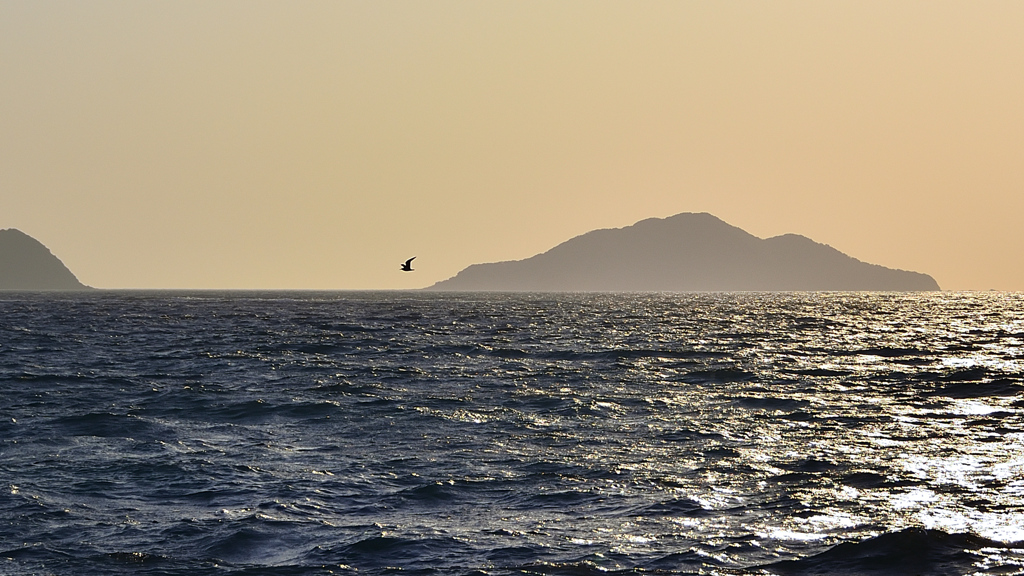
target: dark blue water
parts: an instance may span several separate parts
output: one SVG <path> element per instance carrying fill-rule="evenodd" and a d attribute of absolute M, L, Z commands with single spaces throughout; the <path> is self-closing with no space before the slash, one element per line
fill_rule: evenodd
<path fill-rule="evenodd" d="M 300 574 L 1022 574 L 1024 567 L 1024 295 L 992 293 L 862 294 L 451 295 L 420 293 L 100 293 L 82 295 L 0 294 L 0 574 L 292 575 Z"/>

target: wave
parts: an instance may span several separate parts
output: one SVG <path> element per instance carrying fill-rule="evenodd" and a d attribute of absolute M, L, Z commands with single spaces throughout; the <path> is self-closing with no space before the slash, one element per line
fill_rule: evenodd
<path fill-rule="evenodd" d="M 656 349 L 626 348 L 588 351 L 517 348 L 496 348 L 488 350 L 481 347 L 479 350 L 491 356 L 504 359 L 533 359 L 555 361 L 603 361 L 616 362 L 647 359 L 692 360 L 701 360 L 728 357 L 727 353 L 719 351 Z"/>
<path fill-rule="evenodd" d="M 465 573 L 457 559 L 476 556 L 479 551 L 469 544 L 450 537 L 402 537 L 378 534 L 359 539 L 349 544 L 330 548 L 323 548 L 308 556 L 306 560 L 357 567 L 361 571 L 409 574 L 432 574 Z"/>
<path fill-rule="evenodd" d="M 833 353 L 838 356 L 856 355 L 865 356 L 877 356 L 887 358 L 896 358 L 932 355 L 935 352 L 913 348 L 886 347 L 875 347 L 862 349 L 843 351 L 837 351 Z"/>
<path fill-rule="evenodd" d="M 759 378 L 756 374 L 743 370 L 739 369 L 723 368 L 725 369 L 701 370 L 691 371 L 680 378 L 683 382 L 697 384 L 743 382 L 757 381 Z"/>
<path fill-rule="evenodd" d="M 66 436 L 86 436 L 116 438 L 131 438 L 142 441 L 150 441 L 155 440 L 168 441 L 176 438 L 176 432 L 173 428 L 146 420 L 137 416 L 125 414 L 118 414 L 107 412 L 94 412 L 85 414 L 58 418 L 50 423 Z"/>
<path fill-rule="evenodd" d="M 901 576 L 915 574 L 938 576 L 956 576 L 981 571 L 982 549 L 993 548 L 1021 548 L 1024 543 L 1007 545 L 975 535 L 963 533 L 950 534 L 936 529 L 908 528 L 900 531 L 883 534 L 863 541 L 842 543 L 824 552 L 797 560 L 788 560 L 758 567 L 772 574 L 790 576 L 827 574 L 835 576 L 880 576 L 884 575 Z M 994 573 L 1008 573 L 997 569 Z"/>
<path fill-rule="evenodd" d="M 991 397 L 1007 397 L 1014 396 L 1024 393 L 1024 386 L 1018 381 L 1005 378 L 997 378 L 990 381 L 957 381 L 946 384 L 928 392 L 924 392 L 923 396 L 937 396 L 958 399 L 967 399 Z"/>

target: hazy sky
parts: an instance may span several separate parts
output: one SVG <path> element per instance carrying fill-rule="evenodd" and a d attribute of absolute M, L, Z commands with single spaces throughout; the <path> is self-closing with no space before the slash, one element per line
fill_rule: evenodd
<path fill-rule="evenodd" d="M 45 243 L 85 284 L 109 288 L 412 288 L 447 278 L 472 263 L 525 258 L 592 229 L 626 226 L 644 218 L 707 211 L 762 238 L 793 231 L 867 261 L 932 274 L 944 289 L 1024 289 L 1024 1 L 940 1 L 537 1 L 90 1 L 0 0 L 0 228 L 18 228 Z M 401 273 L 398 265 L 414 254 L 416 273 Z"/>

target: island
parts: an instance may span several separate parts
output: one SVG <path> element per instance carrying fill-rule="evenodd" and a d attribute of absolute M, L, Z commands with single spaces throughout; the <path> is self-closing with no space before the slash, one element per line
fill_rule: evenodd
<path fill-rule="evenodd" d="M 932 291 L 940 289 L 936 281 L 927 274 L 894 269 L 860 261 L 829 246 L 794 233 L 761 239 L 708 213 L 683 213 L 663 219 L 651 218 L 623 228 L 595 230 L 569 240 L 545 252 L 523 260 L 470 265 L 453 277 L 424 289 L 437 291 L 627 292 L 694 291 Z"/>
<path fill-rule="evenodd" d="M 91 288 L 81 283 L 69 269 L 44 245 L 30 236 L 16 229 L 2 229 L 0 233 L 0 290 L 47 291 L 90 290 Z"/>

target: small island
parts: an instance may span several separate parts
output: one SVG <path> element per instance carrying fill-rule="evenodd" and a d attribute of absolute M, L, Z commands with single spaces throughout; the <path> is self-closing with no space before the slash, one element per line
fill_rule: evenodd
<path fill-rule="evenodd" d="M 81 283 L 69 269 L 44 245 L 30 236 L 16 229 L 0 229 L 0 290 L 47 291 L 91 290 L 91 288 Z"/>
<path fill-rule="evenodd" d="M 545 252 L 523 260 L 472 265 L 450 278 L 425 289 L 438 291 L 631 292 L 682 291 L 934 291 L 940 289 L 936 281 L 927 274 L 894 269 L 860 261 L 829 246 L 792 233 L 763 240 L 708 213 L 683 213 L 663 219 L 651 218 L 624 228 L 595 230 L 569 240 Z"/>

